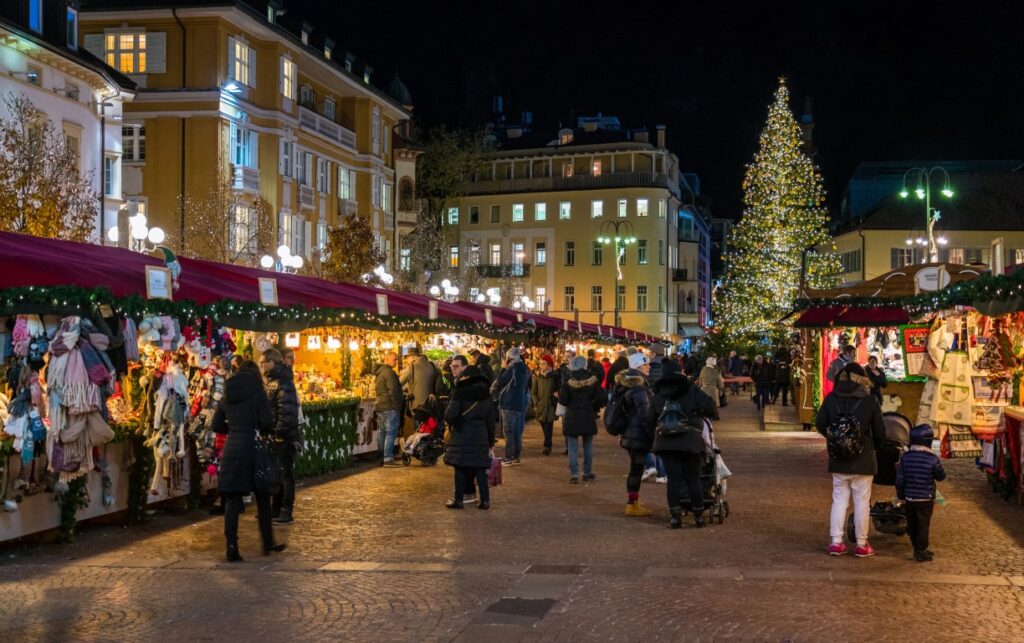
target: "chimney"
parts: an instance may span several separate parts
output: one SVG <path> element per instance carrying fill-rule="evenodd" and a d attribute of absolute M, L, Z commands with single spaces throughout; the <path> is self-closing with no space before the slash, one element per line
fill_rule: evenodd
<path fill-rule="evenodd" d="M 649 132 L 646 127 L 641 129 L 633 130 L 632 133 L 632 139 L 634 142 L 645 143 L 649 143 Z"/>
<path fill-rule="evenodd" d="M 656 146 L 661 149 L 665 149 L 665 137 L 666 125 L 660 124 L 656 126 Z"/>

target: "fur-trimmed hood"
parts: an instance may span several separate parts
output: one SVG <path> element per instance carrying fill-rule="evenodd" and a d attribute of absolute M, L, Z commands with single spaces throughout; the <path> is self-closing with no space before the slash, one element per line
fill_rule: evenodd
<path fill-rule="evenodd" d="M 677 372 L 673 372 L 668 375 L 663 375 L 661 379 L 652 386 L 652 391 L 656 394 L 672 399 L 679 399 L 688 393 L 693 384 L 683 375 Z"/>
<path fill-rule="evenodd" d="M 487 378 L 480 374 L 474 374 L 463 377 L 456 382 L 452 392 L 452 397 L 461 400 L 477 401 L 485 399 L 489 397 L 489 387 Z"/>
<path fill-rule="evenodd" d="M 568 384 L 571 388 L 580 389 L 595 385 L 598 383 L 597 378 L 588 370 L 581 369 L 571 372 L 568 380 Z"/>
<path fill-rule="evenodd" d="M 627 388 L 633 388 L 645 386 L 647 382 L 647 377 L 642 373 L 633 369 L 627 369 L 616 374 L 615 379 L 616 384 L 620 385 Z"/>

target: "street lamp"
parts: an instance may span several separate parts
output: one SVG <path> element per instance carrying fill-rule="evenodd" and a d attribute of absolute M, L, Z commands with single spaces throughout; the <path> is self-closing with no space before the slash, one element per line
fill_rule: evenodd
<path fill-rule="evenodd" d="M 273 268 L 279 272 L 296 272 L 302 268 L 304 264 L 303 258 L 298 255 L 292 255 L 289 246 L 282 244 L 277 249 L 277 260 L 267 254 L 263 255 L 260 259 L 260 265 L 265 269 L 269 269 Z"/>
<path fill-rule="evenodd" d="M 938 263 L 938 245 L 944 245 L 949 241 L 944 237 L 935 238 L 934 231 L 934 223 L 940 219 L 940 212 L 931 206 L 931 181 L 934 174 L 939 173 L 943 178 L 943 186 L 940 192 L 945 198 L 952 198 L 954 194 L 950 184 L 950 178 L 948 172 L 942 166 L 934 166 L 930 168 L 916 167 L 908 169 L 904 175 L 902 188 L 898 195 L 905 199 L 909 197 L 909 192 L 907 188 L 907 178 L 912 175 L 916 176 L 918 182 L 913 192 L 917 198 L 925 201 L 925 226 L 926 240 L 922 245 L 927 246 L 927 252 L 928 262 Z M 912 246 L 911 239 L 907 239 L 907 244 Z"/>
<path fill-rule="evenodd" d="M 614 244 L 613 263 L 615 277 L 613 284 L 612 295 L 614 299 L 614 315 L 613 326 L 620 327 L 619 312 L 618 282 L 622 280 L 622 274 L 619 264 L 619 257 L 624 255 L 626 246 L 637 242 L 636 238 L 633 234 L 634 228 L 630 221 L 614 221 L 608 220 L 603 223 L 600 228 L 602 235 L 596 240 L 603 245 Z"/>
<path fill-rule="evenodd" d="M 155 226 L 150 228 L 145 214 L 140 212 L 129 218 L 129 247 L 133 250 L 139 252 L 150 252 L 165 240 L 166 236 L 164 231 L 159 227 Z M 114 225 L 107 230 L 106 238 L 115 245 L 119 243 L 120 237 L 118 226 Z M 147 240 L 152 246 L 146 246 Z"/>

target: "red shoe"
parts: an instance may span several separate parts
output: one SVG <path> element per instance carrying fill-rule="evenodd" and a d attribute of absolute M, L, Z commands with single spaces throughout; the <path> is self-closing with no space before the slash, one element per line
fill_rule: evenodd
<path fill-rule="evenodd" d="M 839 556 L 844 555 L 848 552 L 846 545 L 843 543 L 833 543 L 829 545 L 828 550 L 829 555 L 834 556 Z"/>
<path fill-rule="evenodd" d="M 875 555 L 875 551 L 869 543 L 864 544 L 866 545 L 856 547 L 854 552 L 854 556 L 858 558 L 869 557 Z"/>

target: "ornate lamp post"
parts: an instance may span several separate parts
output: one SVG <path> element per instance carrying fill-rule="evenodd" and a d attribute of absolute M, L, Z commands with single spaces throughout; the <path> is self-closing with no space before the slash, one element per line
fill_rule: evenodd
<path fill-rule="evenodd" d="M 604 222 L 601 227 L 602 236 L 598 237 L 597 241 L 604 245 L 614 244 L 614 256 L 613 265 L 615 277 L 613 284 L 612 296 L 614 297 L 614 318 L 613 325 L 617 327 L 621 326 L 619 313 L 618 282 L 622 280 L 622 275 L 619 265 L 619 259 L 625 251 L 626 246 L 637 242 L 633 234 L 634 230 L 633 225 L 628 221 L 609 221 Z"/>
<path fill-rule="evenodd" d="M 940 211 L 931 207 L 931 181 L 934 174 L 941 174 L 944 180 L 941 194 L 946 198 L 952 198 L 954 193 L 950 185 L 950 178 L 948 173 L 942 166 L 934 166 L 930 168 L 915 167 L 907 170 L 903 178 L 903 186 L 899 194 L 904 199 L 908 198 L 910 193 L 907 188 L 907 178 L 913 174 L 917 179 L 917 187 L 913 190 L 916 197 L 925 202 L 925 238 L 908 238 L 907 245 L 927 245 L 927 261 L 933 263 L 938 262 L 938 245 L 945 245 L 948 241 L 941 235 L 937 240 L 934 234 L 934 223 L 940 219 Z"/>

